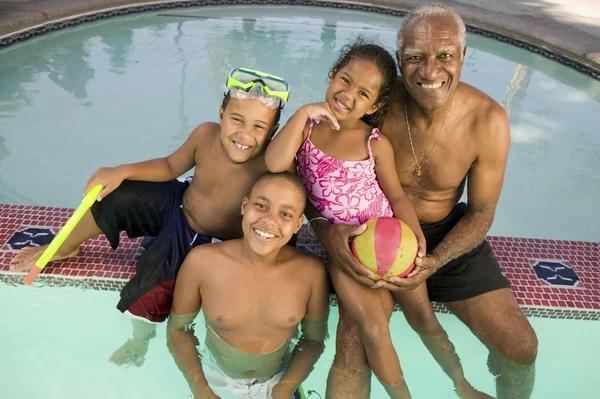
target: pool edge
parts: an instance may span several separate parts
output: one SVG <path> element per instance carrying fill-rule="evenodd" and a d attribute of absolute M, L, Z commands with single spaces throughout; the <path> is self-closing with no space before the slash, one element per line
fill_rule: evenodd
<path fill-rule="evenodd" d="M 330 7 L 396 15 L 401 16 L 420 2 L 416 0 L 373 0 L 369 2 L 360 1 L 322 0 L 303 1 L 299 0 L 196 0 L 180 1 L 176 0 L 158 1 L 116 0 L 67 0 L 68 5 L 42 0 L 41 3 L 47 7 L 44 11 L 21 9 L 22 16 L 4 21 L 0 21 L 0 49 L 54 31 L 92 21 L 121 15 L 162 10 L 166 9 L 223 5 L 283 5 Z M 600 38 L 557 21 L 544 19 L 530 21 L 530 16 L 519 17 L 483 9 L 474 4 L 468 4 L 449 0 L 444 2 L 454 6 L 464 18 L 470 32 L 481 35 L 525 49 L 553 60 L 600 81 L 600 49 L 591 48 L 590 41 L 600 42 Z M 582 48 L 574 47 L 573 43 L 582 43 Z M 550 26 L 546 26 L 548 21 L 554 22 Z M 564 29 L 573 29 L 566 33 Z"/>

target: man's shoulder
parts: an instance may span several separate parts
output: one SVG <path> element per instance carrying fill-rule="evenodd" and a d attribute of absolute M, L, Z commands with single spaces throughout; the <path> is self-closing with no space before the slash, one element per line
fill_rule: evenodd
<path fill-rule="evenodd" d="M 487 94 L 475 87 L 461 81 L 460 88 L 465 94 L 467 103 L 469 104 L 469 108 L 472 110 L 471 114 L 477 121 L 483 121 L 487 124 L 492 123 L 507 123 L 506 113 L 503 107 L 495 100 Z"/>
<path fill-rule="evenodd" d="M 508 117 L 503 107 L 490 96 L 478 89 L 470 85 L 461 82 L 461 89 L 465 96 L 466 108 L 471 120 L 470 126 L 475 139 L 480 138 L 482 144 L 493 145 L 510 139 L 510 131 Z"/>

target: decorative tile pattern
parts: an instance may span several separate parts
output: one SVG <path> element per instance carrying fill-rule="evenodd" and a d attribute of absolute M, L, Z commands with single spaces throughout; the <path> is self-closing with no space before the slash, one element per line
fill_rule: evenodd
<path fill-rule="evenodd" d="M 533 266 L 534 271 L 539 279 L 551 285 L 573 286 L 577 286 L 580 280 L 575 271 L 570 266 L 563 262 L 553 261 L 537 261 Z"/>
<path fill-rule="evenodd" d="M 124 232 L 120 238 L 122 245 L 114 252 L 105 237 L 97 237 L 86 242 L 80 249 L 78 256 L 61 261 L 49 263 L 40 274 L 57 276 L 129 279 L 135 275 L 135 261 L 137 257 L 143 250 L 140 246 L 141 239 L 130 240 Z M 33 231 L 30 226 L 35 226 L 36 230 L 42 227 L 57 232 L 66 222 L 72 213 L 73 209 L 0 204 L 0 272 L 8 271 L 10 260 L 16 254 L 16 250 L 11 245 L 17 231 Z"/>
<path fill-rule="evenodd" d="M 378 6 L 362 4 L 351 4 L 303 0 L 189 0 L 156 4 L 130 5 L 111 10 L 91 12 L 86 14 L 64 19 L 60 21 L 50 21 L 44 24 L 4 37 L 0 40 L 0 48 L 7 47 L 47 33 L 93 21 L 129 14 L 178 8 L 207 6 L 246 5 L 292 5 L 318 7 L 337 8 L 399 16 L 404 16 L 406 12 Z M 519 40 L 481 28 L 471 26 L 467 26 L 467 31 L 522 48 L 557 62 L 595 79 L 600 81 L 600 70 L 584 64 L 578 61 L 546 49 L 543 47 Z"/>
<path fill-rule="evenodd" d="M 550 240 L 513 238 L 509 237 L 488 237 L 494 253 L 499 262 L 504 273 L 509 280 L 519 303 L 526 306 L 540 306 L 556 308 L 566 308 L 600 310 L 600 243 Z M 539 261 L 563 262 L 571 267 L 580 280 L 576 287 L 571 287 L 552 285 L 538 278 L 533 267 Z"/>
<path fill-rule="evenodd" d="M 516 238 L 491 236 L 488 240 L 503 272 L 509 280 L 518 301 L 528 316 L 538 317 L 600 320 L 600 243 Z M 123 233 L 120 247 L 114 252 L 105 238 L 97 237 L 85 243 L 76 257 L 48 264 L 33 285 L 74 286 L 90 289 L 118 291 L 134 276 L 136 259 L 143 250 L 142 243 L 149 240 L 136 239 L 131 240 Z M 29 232 L 33 237 L 48 230 L 57 232 L 72 214 L 70 209 L 0 204 L 0 281 L 12 285 L 19 285 L 25 273 L 8 272 L 10 260 L 17 254 L 15 246 L 17 232 Z M 324 257 L 325 252 L 304 226 L 298 234 L 298 247 Z M 433 303 L 435 312 L 451 313 L 443 303 Z M 331 305 L 337 305 L 337 298 L 332 296 Z M 42 245 L 36 238 L 28 243 Z M 560 280 L 561 284 L 552 285 L 548 282 Z"/>
<path fill-rule="evenodd" d="M 29 227 L 16 231 L 7 242 L 8 247 L 12 250 L 19 250 L 25 247 L 32 246 L 41 246 L 49 244 L 52 241 L 56 234 L 54 229 L 42 227 L 43 228 L 35 227 Z"/>

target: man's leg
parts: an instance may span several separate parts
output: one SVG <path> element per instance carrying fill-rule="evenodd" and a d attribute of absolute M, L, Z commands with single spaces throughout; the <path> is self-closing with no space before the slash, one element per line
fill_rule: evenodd
<path fill-rule="evenodd" d="M 497 399 L 526 399 L 530 397 L 534 387 L 535 371 L 535 360 L 537 355 L 538 345 L 536 334 L 518 305 L 511 290 L 507 287 L 486 293 L 469 299 L 446 303 L 456 316 L 466 324 L 473 332 L 491 351 L 487 362 L 491 372 L 496 376 Z"/>
<path fill-rule="evenodd" d="M 334 356 L 334 360 L 327 379 L 326 399 L 344 399 L 348 398 L 365 399 L 369 398 L 371 378 L 371 373 L 364 348 L 360 339 L 358 328 L 348 313 L 338 301 L 339 315 L 339 320 L 336 333 L 336 351 Z"/>

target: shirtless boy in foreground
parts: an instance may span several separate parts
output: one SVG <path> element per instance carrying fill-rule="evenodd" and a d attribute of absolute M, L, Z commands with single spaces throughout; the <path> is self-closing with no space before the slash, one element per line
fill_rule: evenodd
<path fill-rule="evenodd" d="M 167 329 L 167 342 L 172 355 L 187 380 L 195 398 L 291 398 L 298 386 L 305 380 L 323 350 L 326 333 L 329 304 L 327 272 L 321 259 L 286 244 L 302 225 L 306 198 L 302 184 L 298 178 L 289 172 L 275 173 L 266 172 L 256 181 L 241 206 L 243 238 L 194 248 L 185 260 L 177 279 L 172 310 Z M 196 347 L 192 324 L 201 307 L 203 311 L 206 325 L 206 348 L 201 358 Z M 301 322 L 302 334 L 295 348 L 292 343 Z"/>

